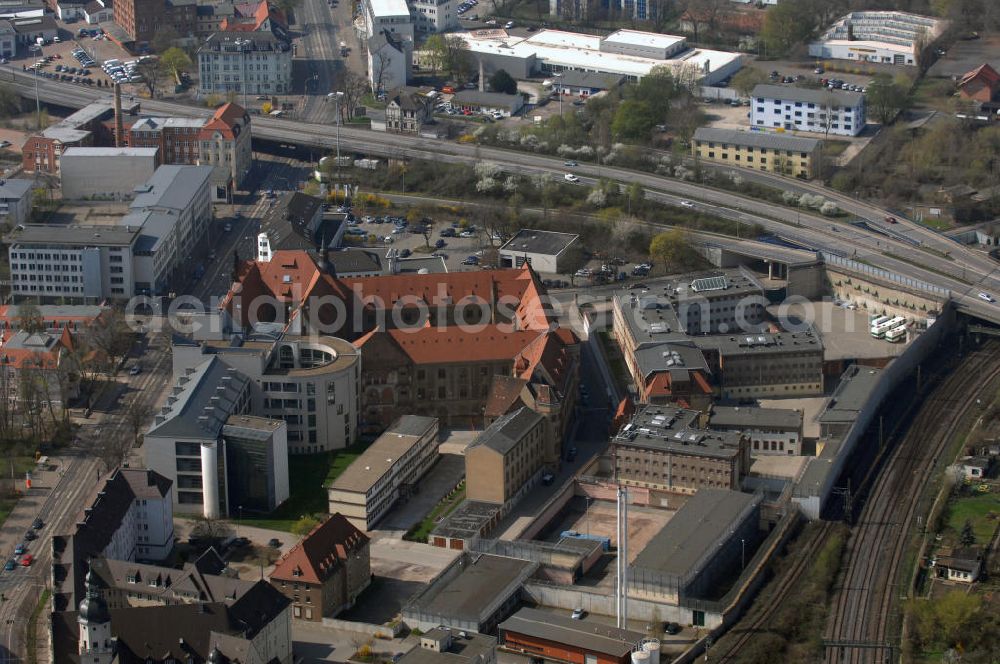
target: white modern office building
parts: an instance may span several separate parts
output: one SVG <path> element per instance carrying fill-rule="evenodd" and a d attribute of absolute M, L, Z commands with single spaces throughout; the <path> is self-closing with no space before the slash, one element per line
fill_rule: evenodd
<path fill-rule="evenodd" d="M 212 166 L 165 166 L 158 168 L 151 177 L 132 191 L 133 199 L 127 211 L 112 223 L 59 225 L 21 224 L 6 237 L 11 268 L 11 287 L 13 295 L 80 300 L 124 299 L 137 294 L 159 294 L 167 288 L 170 278 L 180 270 L 188 269 L 195 250 L 204 240 L 212 216 L 211 199 Z"/>
<path fill-rule="evenodd" d="M 457 8 L 460 3 L 459 0 L 410 0 L 410 12 L 413 18 L 414 26 L 417 31 L 430 33 L 448 31 L 459 27 Z"/>
<path fill-rule="evenodd" d="M 410 12 L 410 9 L 405 0 L 363 0 L 361 5 L 364 22 L 364 28 L 363 39 L 369 39 L 373 36 L 386 31 L 410 43 L 411 52 L 414 35 L 414 22 Z"/>
<path fill-rule="evenodd" d="M 919 48 L 931 45 L 940 37 L 947 25 L 947 21 L 899 11 L 855 11 L 847 14 L 839 19 L 814 42 L 809 45 L 809 55 L 818 58 L 840 59 L 900 65 L 917 65 Z"/>
<path fill-rule="evenodd" d="M 864 95 L 860 93 L 821 89 L 812 89 L 766 84 L 762 84 L 755 87 L 751 94 L 750 127 L 764 130 L 799 131 L 846 136 L 856 136 L 862 132 L 866 123 L 866 108 Z"/>

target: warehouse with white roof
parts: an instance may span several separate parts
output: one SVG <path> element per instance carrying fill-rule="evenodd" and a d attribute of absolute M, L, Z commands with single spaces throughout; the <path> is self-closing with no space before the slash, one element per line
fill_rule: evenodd
<path fill-rule="evenodd" d="M 711 85 L 731 76 L 742 67 L 741 54 L 689 47 L 683 37 L 630 30 L 620 30 L 605 37 L 555 30 L 544 30 L 527 37 L 513 36 L 502 30 L 477 30 L 457 34 L 465 41 L 474 60 L 482 65 L 487 76 L 502 68 L 517 79 L 525 79 L 536 75 L 566 71 L 584 71 L 622 76 L 636 82 L 658 67 L 668 67 L 675 76 L 693 79 L 703 85 Z"/>
<path fill-rule="evenodd" d="M 923 46 L 931 45 L 943 32 L 948 22 L 938 19 L 899 11 L 854 11 L 843 16 L 821 35 L 819 39 L 809 45 L 809 56 L 821 58 L 840 59 L 901 65 L 918 65 L 917 51 Z"/>

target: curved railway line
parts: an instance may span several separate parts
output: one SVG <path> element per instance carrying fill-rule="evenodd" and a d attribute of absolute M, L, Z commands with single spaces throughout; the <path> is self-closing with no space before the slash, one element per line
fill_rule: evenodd
<path fill-rule="evenodd" d="M 848 542 L 846 558 L 828 624 L 826 661 L 830 664 L 873 664 L 891 662 L 897 648 L 896 635 L 889 632 L 895 584 L 906 546 L 907 534 L 916 514 L 919 494 L 923 484 L 979 397 L 985 394 L 1000 372 L 1000 342 L 990 341 L 964 358 L 946 378 L 933 389 L 875 481 Z"/>

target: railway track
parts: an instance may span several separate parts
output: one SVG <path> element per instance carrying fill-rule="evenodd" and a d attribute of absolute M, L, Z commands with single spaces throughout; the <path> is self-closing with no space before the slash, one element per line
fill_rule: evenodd
<path fill-rule="evenodd" d="M 712 660 L 720 662 L 732 662 L 754 637 L 767 629 L 769 625 L 773 625 L 773 615 L 783 604 L 782 599 L 789 595 L 798 585 L 808 565 L 813 562 L 826 543 L 834 528 L 833 522 L 821 522 L 817 530 L 801 549 L 794 554 L 792 565 L 778 576 L 773 592 L 767 599 L 767 604 L 758 603 L 759 610 L 747 617 L 748 623 L 729 632 L 731 639 L 722 642 L 712 649 Z"/>
<path fill-rule="evenodd" d="M 875 480 L 850 539 L 840 584 L 835 594 L 834 608 L 828 622 L 826 662 L 830 664 L 879 664 L 892 662 L 896 650 L 895 637 L 889 631 L 896 579 L 905 550 L 909 528 L 916 514 L 919 492 L 928 475 L 977 400 L 1000 374 L 1000 343 L 991 341 L 965 358 L 944 380 L 935 387 Z"/>

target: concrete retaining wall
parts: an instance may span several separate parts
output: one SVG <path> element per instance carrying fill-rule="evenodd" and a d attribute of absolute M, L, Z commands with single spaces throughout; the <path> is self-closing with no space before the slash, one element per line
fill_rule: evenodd
<path fill-rule="evenodd" d="M 513 539 L 534 539 L 552 519 L 562 511 L 575 494 L 576 481 L 571 481 L 566 483 L 562 489 L 553 496 L 535 519 L 518 535 Z"/>
<path fill-rule="evenodd" d="M 398 636 L 402 629 L 403 624 L 399 622 L 383 625 L 379 625 L 367 623 L 329 618 L 323 618 L 321 623 L 323 627 L 343 631 L 354 632 L 372 637 L 381 636 L 389 636 L 394 637 Z"/>

